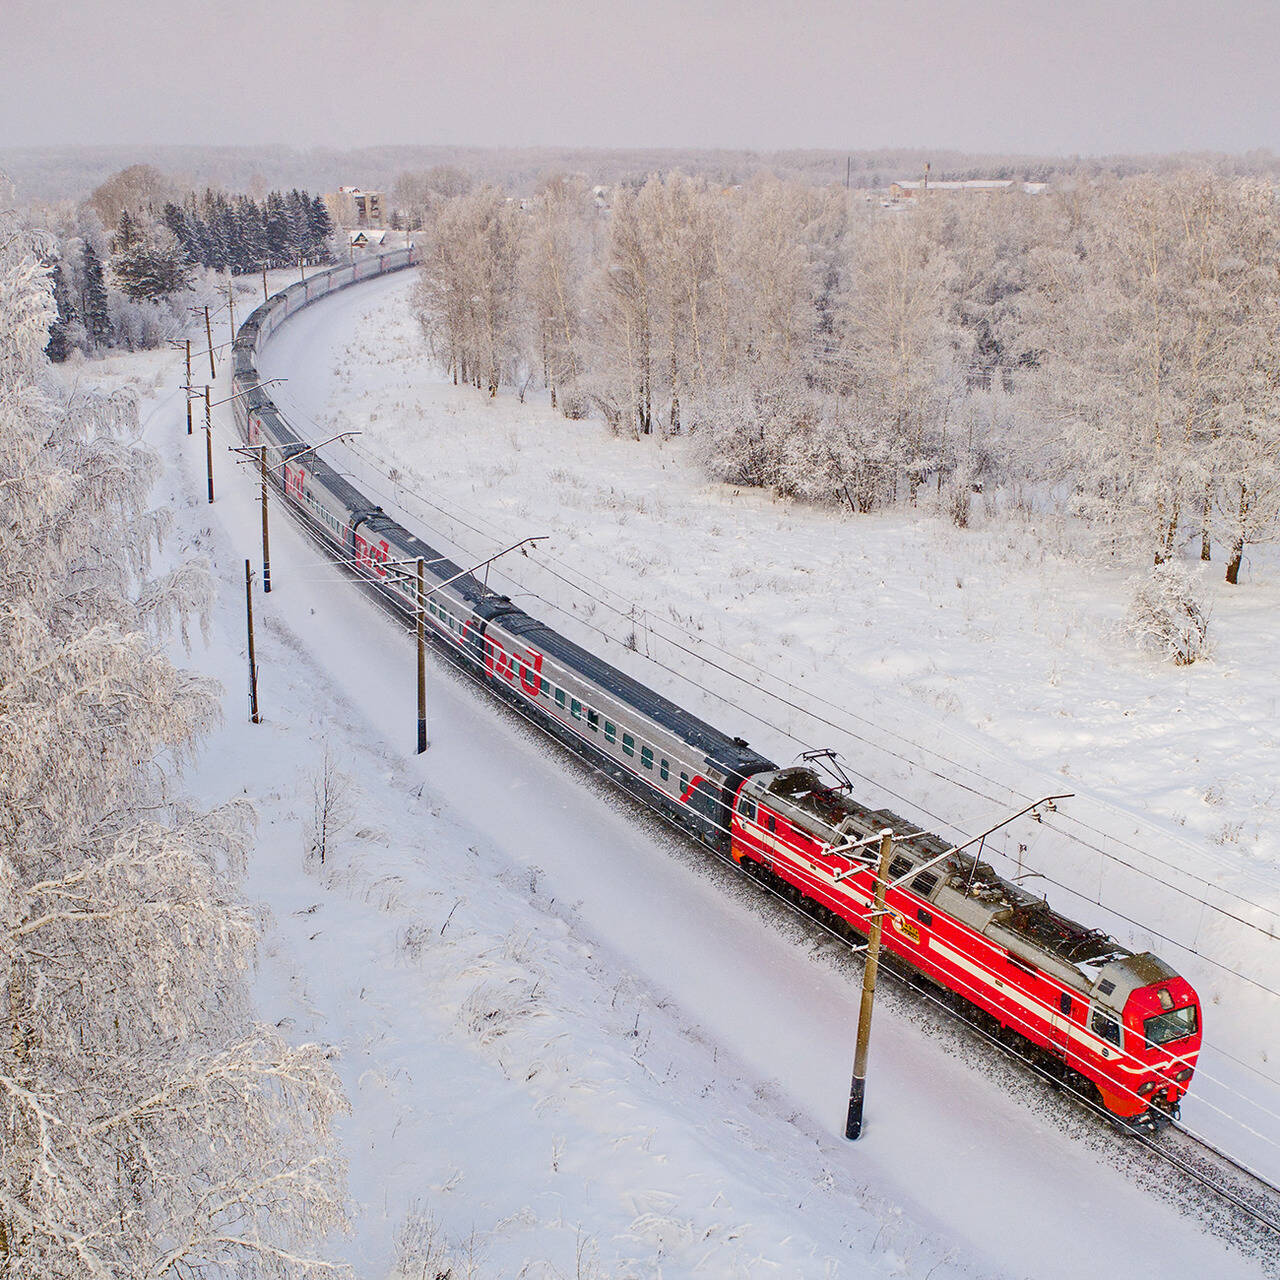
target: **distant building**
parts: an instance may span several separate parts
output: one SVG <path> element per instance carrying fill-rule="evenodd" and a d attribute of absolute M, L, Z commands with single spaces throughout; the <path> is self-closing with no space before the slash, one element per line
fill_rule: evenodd
<path fill-rule="evenodd" d="M 324 201 L 334 225 L 344 228 L 384 227 L 384 212 L 385 204 L 384 193 L 377 191 L 366 191 L 350 186 L 342 186 L 336 193 L 324 195 Z"/>
<path fill-rule="evenodd" d="M 981 179 L 957 181 L 936 181 L 927 178 L 919 180 L 905 180 L 892 183 L 889 189 L 890 198 L 895 201 L 912 201 L 926 196 L 941 195 L 957 197 L 993 194 L 1017 188 L 1026 194 L 1039 194 L 1046 189 L 1047 183 L 1027 182 L 1018 183 L 1012 180 Z"/>
<path fill-rule="evenodd" d="M 385 229 L 355 229 L 347 231 L 350 246 L 357 248 L 379 247 L 383 246 L 387 233 Z"/>

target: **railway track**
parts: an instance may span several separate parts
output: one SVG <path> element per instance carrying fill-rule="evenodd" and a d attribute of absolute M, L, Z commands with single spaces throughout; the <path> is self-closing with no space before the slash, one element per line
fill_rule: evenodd
<path fill-rule="evenodd" d="M 1263 1262 L 1269 1274 L 1280 1276 L 1280 1190 L 1232 1156 L 1175 1124 L 1155 1136 L 1127 1129 L 1072 1081 L 1056 1074 L 1028 1051 L 1031 1043 L 1004 1029 L 964 998 L 938 988 L 888 955 L 882 961 L 888 978 L 910 996 L 917 1013 L 924 1003 L 947 1014 L 953 1026 L 966 1037 L 974 1037 L 1072 1101 L 1098 1132 L 1114 1138 L 1115 1163 L 1134 1166 L 1138 1150 L 1150 1154 L 1141 1176 L 1149 1186 L 1195 1210 L 1207 1227 Z M 846 957 L 864 949 L 859 936 L 843 921 L 762 868 L 748 870 L 721 851 L 700 841 L 639 793 L 624 785 L 625 797 L 618 796 L 619 778 L 581 752 L 574 754 L 582 770 L 606 785 L 601 789 L 613 799 L 627 799 L 668 831 L 678 832 L 685 848 L 696 848 L 701 859 L 710 854 L 728 876 L 765 893 L 840 945 Z M 516 715 L 540 738 L 550 735 L 513 700 L 498 696 L 489 684 L 479 679 L 434 632 L 429 632 L 432 646 L 490 700 Z M 403 626 L 406 620 L 403 606 L 368 572 L 337 557 L 337 563 L 364 585 Z M 332 543 L 289 505 L 306 532 L 332 556 Z M 1166 1176 L 1176 1170 L 1180 1183 L 1175 1189 Z"/>

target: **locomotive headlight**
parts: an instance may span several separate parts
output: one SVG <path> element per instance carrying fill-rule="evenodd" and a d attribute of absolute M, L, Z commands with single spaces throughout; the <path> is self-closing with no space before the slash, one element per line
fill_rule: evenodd
<path fill-rule="evenodd" d="M 1139 1095 L 1145 1097 L 1152 1093 L 1157 1088 L 1157 1082 L 1148 1080 L 1139 1085 L 1137 1091 Z"/>
<path fill-rule="evenodd" d="M 1174 1080 L 1180 1083 L 1184 1083 L 1192 1077 L 1193 1073 L 1193 1068 L 1187 1067 L 1174 1074 Z"/>

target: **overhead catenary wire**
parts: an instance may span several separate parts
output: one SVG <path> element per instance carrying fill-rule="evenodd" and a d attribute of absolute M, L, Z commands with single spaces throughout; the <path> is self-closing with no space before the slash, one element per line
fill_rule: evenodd
<path fill-rule="evenodd" d="M 349 582 L 349 575 L 354 574 L 373 587 L 376 591 L 397 608 L 401 609 L 405 608 L 405 600 L 400 597 L 386 584 L 380 583 L 371 577 L 370 566 L 349 553 L 343 548 L 339 548 L 330 529 L 303 507 L 287 502 L 278 488 L 271 487 L 269 491 L 272 499 L 278 503 L 283 502 L 290 513 L 303 518 L 303 523 L 311 526 L 313 532 L 331 552 L 335 554 L 339 563 L 345 566 L 347 573 L 340 573 L 332 575 L 324 575 L 314 580 L 329 582 L 334 581 Z M 1206 1042 L 1213 1050 L 1222 1056 L 1245 1067 L 1260 1078 L 1273 1084 L 1280 1083 L 1226 1051 L 1213 1046 L 1211 1042 Z M 1228 1092 L 1240 1097 L 1252 1105 L 1259 1105 L 1251 1099 L 1247 1099 L 1236 1090 L 1224 1082 L 1216 1079 L 1217 1078 L 1200 1067 L 1200 1073 L 1203 1079 L 1213 1080 L 1223 1086 Z M 600 690 L 600 701 L 602 706 L 605 701 L 613 702 L 615 706 L 623 707 L 633 719 L 636 715 L 636 711 L 627 704 L 623 704 L 604 691 Z M 677 764 L 685 764 L 691 776 L 696 772 L 697 762 L 688 760 L 677 760 Z M 1128 917 L 1101 903 L 1096 904 L 1101 906 L 1133 924 L 1139 928 L 1143 927 L 1136 921 L 1132 921 Z M 860 777 L 870 785 L 882 785 L 854 771 L 854 776 Z M 552 669 L 568 670 L 551 658 L 551 665 Z M 1175 946 L 1184 946 L 1172 939 L 1165 939 Z M 682 673 L 676 672 L 669 668 L 663 668 L 671 672 L 684 678 Z M 612 640 L 616 643 L 616 638 L 608 637 L 606 633 L 600 631 L 601 635 Z M 1252 981 L 1247 975 L 1236 974 L 1248 981 Z M 1071 892 L 1077 892 L 1064 884 L 1063 888 Z M 1265 1113 L 1272 1114 L 1264 1107 L 1260 1107 Z M 433 638 L 440 639 L 439 635 L 433 632 Z M 1236 972 L 1222 965 L 1227 972 Z M 1276 995 L 1263 985 L 1262 989 Z M 631 770 L 634 776 L 640 777 L 635 770 Z M 525 719 L 531 718 L 521 712 Z M 720 826 L 722 832 L 728 829 Z M 929 814 L 932 818 L 939 815 Z M 1255 985 L 1260 985 L 1255 980 Z M 1200 954 L 1193 951 L 1192 954 Z M 1203 957 L 1209 959 L 1212 964 L 1211 958 Z M 683 831 L 683 828 L 677 828 Z"/>
<path fill-rule="evenodd" d="M 317 576 L 313 580 L 327 583 L 337 581 L 347 584 L 353 575 L 364 582 L 401 614 L 416 607 L 408 592 L 397 592 L 391 582 L 379 580 L 377 566 L 358 558 L 337 543 L 332 530 L 304 507 L 286 501 L 285 505 L 291 514 L 302 517 L 302 521 L 346 569 L 346 573 Z M 602 709 L 605 703 L 611 703 L 620 710 L 615 713 L 622 722 L 624 713 L 633 726 L 638 719 L 655 723 L 631 706 L 604 690 L 598 688 L 597 709 Z M 1201 1067 L 1200 1072 L 1201 1078 L 1220 1084 L 1225 1090 L 1278 1119 L 1269 1109 L 1246 1097 L 1226 1082 L 1219 1079 Z M 549 663 L 550 670 L 580 680 L 580 676 L 555 659 L 544 655 L 544 662 Z M 520 707 L 516 707 L 517 712 L 526 720 L 540 729 L 555 741 L 560 742 L 545 726 L 531 717 Z M 615 760 L 615 766 L 641 781 L 646 781 L 637 770 Z M 687 835 L 687 831 L 651 803 L 646 806 Z M 685 765 L 691 777 L 697 771 L 698 761 L 682 759 L 677 756 L 676 763 Z M 432 630 L 433 641 L 451 643 L 439 630 Z M 1233 1120 L 1237 1119 L 1215 1104 L 1209 1103 L 1210 1108 Z M 729 834 L 729 828 L 724 824 L 711 822 L 722 834 Z M 270 491 L 277 502 L 285 500 L 277 488 Z M 1126 1050 L 1123 1055 L 1132 1062 L 1140 1061 Z M 452 601 L 450 607 L 466 609 L 467 605 Z M 521 694 L 527 702 L 535 702 L 537 697 Z M 467 609 L 472 621 L 480 621 L 479 616 Z M 1256 1134 L 1263 1141 L 1272 1142 L 1264 1135 Z M 984 964 L 983 968 L 994 976 L 994 971 Z M 976 993 L 978 989 L 969 984 L 970 993 Z M 1215 1049 L 1235 1061 L 1234 1056 Z M 1063 992 L 1070 990 L 1058 984 Z M 1262 1073 L 1256 1073 L 1265 1079 L 1270 1079 Z"/>
<path fill-rule="evenodd" d="M 847 726 L 821 716 L 811 710 L 788 700 L 744 676 L 733 666 L 741 666 L 760 675 L 764 675 L 807 697 L 815 697 L 806 690 L 801 690 L 770 672 L 766 672 L 747 661 L 741 661 L 733 655 L 724 654 L 734 665 L 721 664 L 684 646 L 664 634 L 663 640 L 699 661 L 751 688 L 754 693 L 761 693 L 782 703 L 791 710 L 844 733 L 872 748 L 915 768 L 921 769 L 940 780 L 998 804 L 999 799 L 988 792 L 961 782 L 950 775 L 939 772 L 920 762 L 887 747 L 882 743 L 854 731 Z M 1245 898 L 1150 853 L 1077 820 L 1071 821 L 1103 838 L 1133 850 L 1154 863 L 1216 893 L 1234 898 L 1243 905 L 1275 916 L 1274 909 Z M 1166 884 L 1171 891 L 1192 901 L 1245 927 L 1256 931 L 1271 940 L 1277 939 L 1275 932 L 1214 902 L 1208 902 L 1178 885 Z M 1140 874 L 1146 874 L 1145 870 L 1120 856 L 1069 831 L 1061 831 L 1063 836 L 1109 861 Z M 553 576 L 621 617 L 630 619 L 633 615 L 631 611 L 624 611 L 599 595 L 591 593 L 566 578 L 539 558 L 538 562 Z M 574 622 L 612 640 L 617 639 L 589 621 L 567 611 L 562 604 L 536 592 L 525 590 L 524 594 L 529 595 L 561 614 L 572 618 Z M 411 489 L 411 495 L 428 506 L 437 510 L 448 519 L 454 520 L 479 536 L 487 538 L 492 534 L 456 516 L 443 507 Z M 753 710 L 736 703 L 718 694 L 724 701 L 771 729 L 797 742 L 793 732 L 761 717 Z M 943 815 L 935 814 L 915 800 L 892 792 L 879 783 L 860 775 L 867 781 L 879 786 L 896 799 L 916 807 L 936 820 L 956 829 Z M 1107 910 L 1112 910 L 1097 897 L 1092 897 L 1046 873 L 1040 873 L 1046 881 Z M 701 689 L 704 693 L 708 691 L 684 672 L 671 667 L 650 655 L 646 655 L 654 664 L 674 677 Z M 1215 964 L 1213 959 L 1193 946 L 1159 933 L 1155 934 L 1159 937 Z M 1280 996 L 1280 993 L 1227 966 L 1220 966 L 1227 972 L 1261 987 L 1273 995 Z M 380 467 L 384 464 L 380 460 L 358 446 L 347 445 L 351 452 Z M 889 735 L 925 754 L 940 755 L 911 741 L 889 731 Z M 1140 929 L 1145 926 L 1116 911 L 1118 917 Z M 379 496 L 400 504 L 399 493 L 393 496 L 380 491 Z M 1004 783 L 996 783 L 1001 789 L 1014 795 L 1021 794 Z M 982 777 L 973 770 L 948 759 L 955 767 Z M 843 712 L 852 718 L 868 724 L 873 723 L 853 713 Z M 695 637 L 687 637 L 692 641 L 714 648 L 719 648 Z M 514 585 L 522 585 L 498 570 L 499 575 Z M 382 477 L 399 489 L 399 485 L 383 472 Z M 805 741 L 803 745 L 809 748 L 815 744 Z M 982 778 L 989 786 L 994 780 Z M 830 707 L 822 698 L 814 699 Z M 632 610 L 639 606 L 633 601 Z"/>
<path fill-rule="evenodd" d="M 352 570 L 363 578 L 367 583 L 369 580 L 368 567 L 355 561 L 353 557 L 347 557 L 348 560 L 352 561 Z M 325 528 L 313 519 L 312 524 L 314 525 L 317 536 L 325 540 L 331 548 L 334 544 L 331 536 Z M 518 714 L 530 724 L 539 729 L 545 734 L 554 737 L 547 728 L 539 723 L 520 709 L 516 708 Z M 376 583 L 373 583 L 374 588 L 386 598 L 391 599 L 395 599 L 394 595 L 387 592 L 386 588 Z M 661 813 L 650 804 L 648 807 L 673 825 L 676 825 L 670 817 Z M 299 514 L 298 508 L 288 503 L 291 513 Z M 591 767 L 595 772 L 603 774 L 604 771 L 593 765 Z M 926 997 L 935 999 L 935 1003 L 940 1003 L 927 992 L 921 991 Z M 970 1025 L 974 1025 L 976 1030 L 981 1032 L 981 1028 L 979 1028 L 968 1019 L 963 1020 L 970 1021 Z M 1264 1217 L 1259 1220 L 1267 1221 Z M 799 707 L 793 709 L 801 710 Z M 945 1005 L 940 1007 L 946 1008 Z M 1275 1224 L 1268 1224 L 1274 1226 Z"/>

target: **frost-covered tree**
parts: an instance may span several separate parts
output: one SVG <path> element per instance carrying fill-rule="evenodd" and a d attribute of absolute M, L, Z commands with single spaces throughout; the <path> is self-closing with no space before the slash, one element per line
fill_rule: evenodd
<path fill-rule="evenodd" d="M 55 307 L 55 314 L 49 328 L 45 353 L 51 362 L 58 363 L 65 361 L 69 353 L 67 332 L 75 317 L 61 262 L 56 260 L 51 268 L 52 294 Z"/>
<path fill-rule="evenodd" d="M 158 228 L 144 238 L 137 240 L 125 251 L 116 253 L 111 262 L 112 272 L 122 291 L 133 301 L 153 301 L 168 298 L 191 287 L 192 269 L 182 245 L 166 230 Z"/>
<path fill-rule="evenodd" d="M 930 218 L 931 208 L 916 212 L 911 219 L 881 219 L 867 226 L 855 244 L 848 296 L 840 314 L 843 391 L 855 403 L 860 417 L 876 424 L 912 495 L 929 476 L 939 474 L 945 465 L 944 435 L 955 387 L 957 350 L 963 345 L 950 310 L 949 281 L 955 266 Z"/>
<path fill-rule="evenodd" d="M 560 407 L 567 413 L 581 412 L 581 401 L 577 386 L 584 359 L 582 332 L 586 275 L 591 261 L 593 209 L 582 181 L 557 176 L 547 181 L 533 203 L 528 231 L 523 243 L 521 293 L 530 350 L 541 367 L 543 384 L 549 392 L 553 407 Z"/>
<path fill-rule="evenodd" d="M 420 316 L 445 368 L 451 371 L 455 381 L 468 382 L 494 396 L 501 384 L 511 378 L 520 359 L 517 308 L 521 232 L 518 209 L 495 188 L 485 187 L 464 196 L 431 205 L 424 230 L 420 284 L 416 297 Z"/>
<path fill-rule="evenodd" d="M 314 1258 L 318 1238 L 343 1221 L 341 1170 L 331 1147 L 330 1124 L 343 1099 L 317 1047 L 291 1048 L 251 1017 L 245 980 L 255 941 L 255 920 L 236 890 L 248 838 L 247 814 L 236 804 L 207 814 L 193 810 L 173 789 L 172 762 L 191 750 L 218 708 L 212 684 L 172 666 L 153 639 L 168 621 L 182 624 L 207 598 L 207 575 L 187 566 L 149 580 L 147 555 L 163 525 L 145 506 L 157 459 L 136 443 L 136 408 L 129 399 L 74 396 L 56 389 L 41 351 L 53 311 L 48 276 L 29 237 L 0 219 L 0 640 L 0 1273 L 15 1280 L 118 1280 L 122 1277 L 319 1276 L 329 1269 Z"/>
<path fill-rule="evenodd" d="M 82 268 L 83 282 L 82 315 L 90 346 L 95 349 L 111 345 L 113 335 L 105 277 L 101 261 L 91 241 L 85 239 L 82 252 Z"/>

